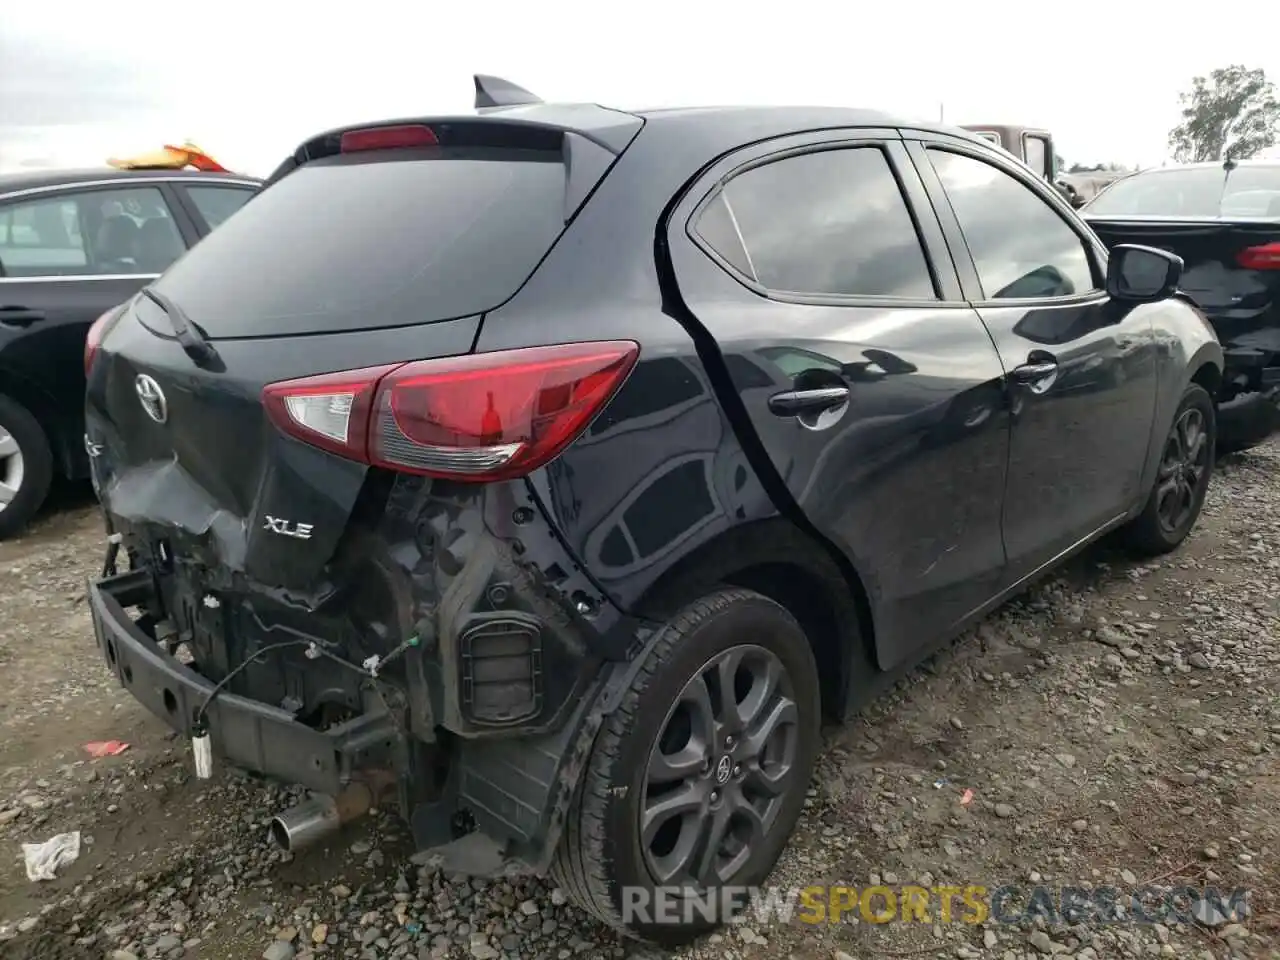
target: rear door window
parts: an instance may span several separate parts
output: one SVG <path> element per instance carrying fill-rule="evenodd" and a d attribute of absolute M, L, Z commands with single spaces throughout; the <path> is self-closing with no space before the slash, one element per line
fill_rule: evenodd
<path fill-rule="evenodd" d="M 441 147 L 426 156 L 412 152 L 339 156 L 308 163 L 267 188 L 210 234 L 159 281 L 159 287 L 214 339 L 341 331 L 409 325 L 472 315 L 496 308 L 518 291 L 565 227 L 566 170 L 560 151 L 478 147 Z"/>
<path fill-rule="evenodd" d="M 727 265 L 765 289 L 779 293 L 831 297 L 875 297 L 937 299 L 925 254 L 905 199 L 884 152 L 876 146 L 824 150 L 771 161 L 734 176 L 700 215 L 695 229 L 704 244 L 715 250 Z"/>
<path fill-rule="evenodd" d="M 243 187 L 221 186 L 185 186 L 186 192 L 210 230 L 217 228 L 234 213 L 240 209 L 255 192 L 251 189 Z"/>
<path fill-rule="evenodd" d="M 164 196 L 156 186 L 91 189 L 38 197 L 0 206 L 0 264 L 6 277 L 67 277 L 161 273 L 186 250 L 185 245 Z"/>

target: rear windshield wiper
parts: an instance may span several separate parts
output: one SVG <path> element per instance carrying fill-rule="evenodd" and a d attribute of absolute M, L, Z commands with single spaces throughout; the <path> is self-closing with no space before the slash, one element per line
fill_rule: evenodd
<path fill-rule="evenodd" d="M 185 352 L 198 366 L 208 367 L 220 361 L 217 351 L 200 332 L 198 328 L 172 300 L 148 286 L 141 289 L 141 294 L 158 306 L 169 319 L 177 340 Z"/>

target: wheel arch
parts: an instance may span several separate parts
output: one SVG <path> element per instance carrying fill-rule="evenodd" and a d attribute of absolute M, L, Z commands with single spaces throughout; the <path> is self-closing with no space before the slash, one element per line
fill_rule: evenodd
<path fill-rule="evenodd" d="M 1179 321 L 1173 327 L 1174 356 L 1163 367 L 1158 382 L 1146 459 L 1139 487 L 1140 494 L 1131 508 L 1131 517 L 1135 517 L 1142 511 L 1148 493 L 1155 481 L 1165 440 L 1182 397 L 1189 384 L 1194 383 L 1204 387 L 1216 405 L 1219 399 L 1224 367 L 1223 351 L 1208 323 L 1191 304 L 1180 303 L 1178 312 L 1170 314 Z"/>
<path fill-rule="evenodd" d="M 753 590 L 781 604 L 796 618 L 811 643 L 820 674 L 824 714 L 833 719 L 846 717 L 853 699 L 878 671 L 874 654 L 874 624 L 867 592 L 856 570 L 843 571 L 823 547 L 785 518 L 776 517 L 735 526 L 683 557 L 647 589 L 635 606 L 636 613 L 655 620 L 667 619 L 686 604 L 721 586 L 735 586 Z"/>
<path fill-rule="evenodd" d="M 1221 365 L 1215 362 L 1213 358 L 1206 358 L 1202 357 L 1198 367 L 1194 368 L 1190 378 L 1190 382 L 1196 383 L 1205 388 L 1212 398 L 1216 401 L 1219 395 L 1223 378 L 1223 371 Z"/>

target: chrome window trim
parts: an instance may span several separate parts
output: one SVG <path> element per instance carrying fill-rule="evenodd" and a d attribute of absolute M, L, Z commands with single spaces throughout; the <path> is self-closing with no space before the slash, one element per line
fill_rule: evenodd
<path fill-rule="evenodd" d="M 202 177 L 169 175 L 171 176 L 160 176 L 115 177 L 99 180 L 73 181 L 25 188 L 0 195 L 0 204 L 19 198 L 59 191 L 65 191 L 71 193 L 103 187 L 109 187 L 115 189 L 132 185 L 139 186 L 161 183 L 190 183 L 208 185 L 245 186 L 257 189 L 262 185 L 257 181 L 245 179 L 225 178 L 209 180 Z"/>
<path fill-rule="evenodd" d="M 0 277 L 0 284 L 27 283 L 76 282 L 122 280 L 152 280 L 158 278 L 161 274 L 149 273 L 127 273 L 121 274 L 62 275 L 44 275 L 24 277 Z"/>

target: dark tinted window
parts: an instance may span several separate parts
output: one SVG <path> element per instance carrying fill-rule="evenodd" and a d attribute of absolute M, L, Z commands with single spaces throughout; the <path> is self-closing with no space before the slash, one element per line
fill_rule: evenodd
<path fill-rule="evenodd" d="M 187 192 L 196 207 L 205 220 L 210 229 L 218 227 L 242 206 L 254 193 L 250 189 L 225 186 L 187 186 Z"/>
<path fill-rule="evenodd" d="M 727 182 L 720 199 L 705 211 L 698 225 L 699 234 L 731 263 L 738 232 L 744 241 L 748 275 L 770 290 L 806 294 L 848 296 L 879 296 L 932 299 L 936 296 L 921 244 L 897 182 L 881 149 L 868 147 L 824 151 L 791 157 L 750 169 Z"/>
<path fill-rule="evenodd" d="M 564 229 L 566 172 L 559 152 L 444 147 L 427 158 L 395 156 L 333 158 L 308 164 L 267 188 L 201 242 L 158 285 L 214 338 L 333 331 L 415 324 L 476 314 L 498 306 L 517 291 Z"/>
<path fill-rule="evenodd" d="M 962 155 L 932 149 L 928 152 L 945 188 L 975 264 L 986 297 L 993 299 L 1058 297 L 1089 292 L 1095 287 L 1089 257 L 1081 239 L 1047 202 L 1019 180 L 991 164 Z"/>
<path fill-rule="evenodd" d="M 1252 217 L 1280 217 L 1280 165 L 1238 167 L 1228 175 L 1220 166 L 1213 166 L 1151 171 L 1117 180 L 1085 207 L 1086 214 L 1103 216 Z"/>

